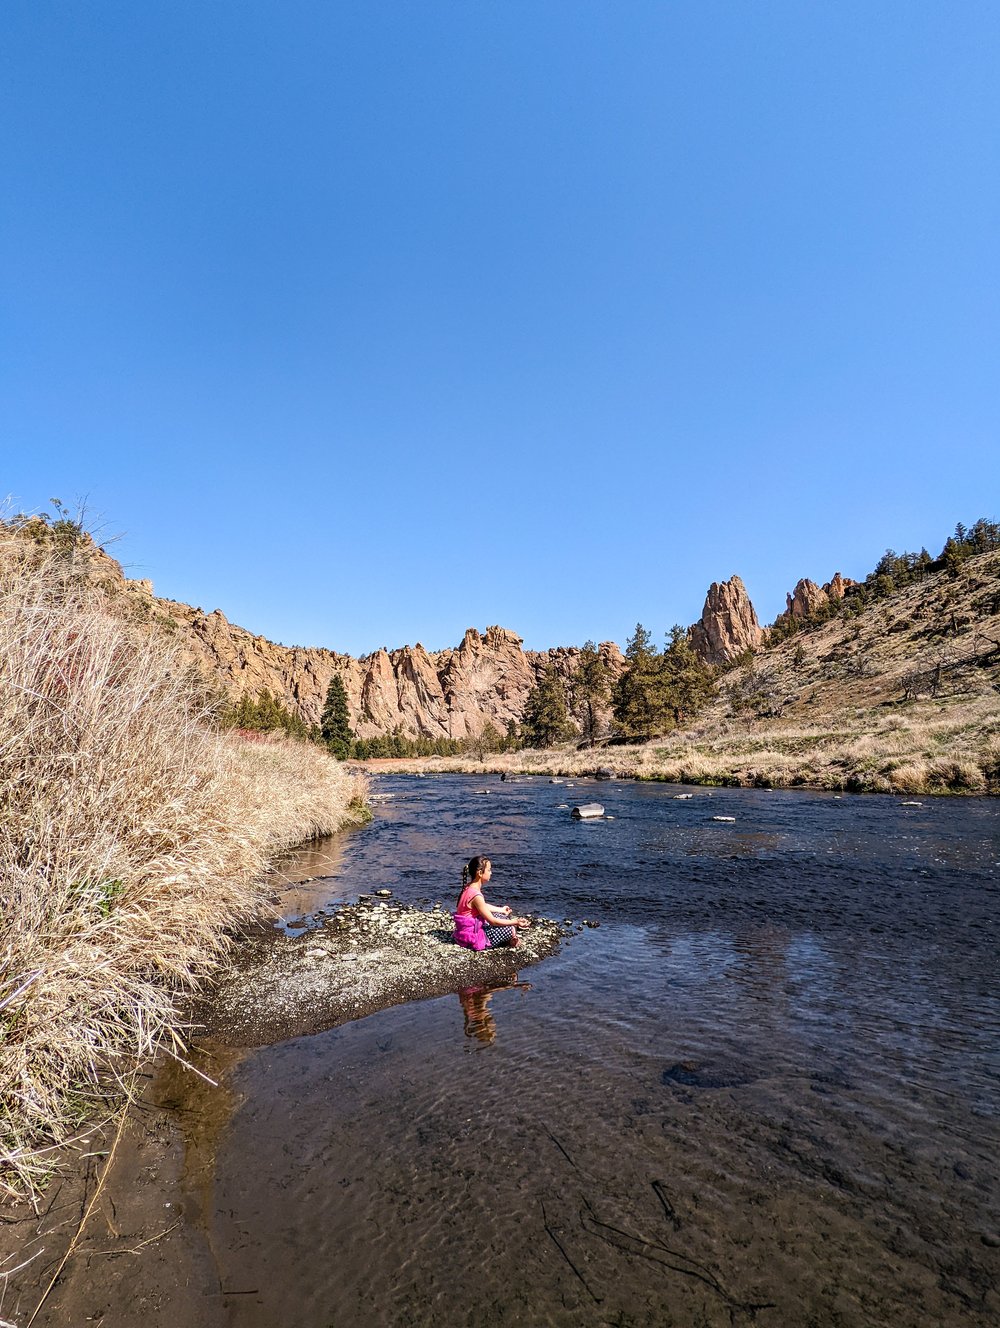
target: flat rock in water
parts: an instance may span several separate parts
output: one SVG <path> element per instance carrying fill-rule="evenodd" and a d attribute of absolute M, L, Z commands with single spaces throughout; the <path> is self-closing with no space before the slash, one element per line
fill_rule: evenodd
<path fill-rule="evenodd" d="M 571 815 L 574 819 L 596 819 L 604 816 L 605 812 L 603 805 L 596 803 L 588 803 L 576 806 L 572 808 Z"/>

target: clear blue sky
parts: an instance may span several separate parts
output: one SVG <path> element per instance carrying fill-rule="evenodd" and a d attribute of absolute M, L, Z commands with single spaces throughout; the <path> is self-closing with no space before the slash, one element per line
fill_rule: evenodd
<path fill-rule="evenodd" d="M 6 0 L 0 13 L 2 311 L 0 315 L 0 490 L 28 509 L 82 497 L 121 537 L 115 553 L 165 595 L 209 608 L 276 640 L 362 653 L 417 640 L 436 649 L 494 621 L 518 630 L 531 648 L 627 636 L 638 619 L 657 634 L 699 616 L 708 582 L 741 573 L 764 621 L 800 576 L 864 575 L 887 547 L 937 550 L 956 521 L 1000 516 L 1000 5 L 989 3 L 619 0 L 70 0 Z"/>

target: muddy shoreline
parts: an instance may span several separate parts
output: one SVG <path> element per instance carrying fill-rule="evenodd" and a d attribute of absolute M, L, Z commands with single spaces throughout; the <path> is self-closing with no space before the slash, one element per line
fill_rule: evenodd
<path fill-rule="evenodd" d="M 191 1007 L 188 1021 L 193 1035 L 188 1068 L 165 1056 L 143 1073 L 141 1097 L 131 1107 L 120 1132 L 114 1125 L 93 1130 L 78 1146 L 78 1162 L 56 1177 L 34 1211 L 27 1203 L 0 1214 L 0 1324 L 5 1328 L 101 1324 L 106 1328 L 132 1328 L 138 1323 L 175 1328 L 206 1328 L 226 1322 L 227 1309 L 242 1290 L 223 1286 L 218 1276 L 205 1219 L 211 1188 L 215 1146 L 234 1108 L 224 1077 L 249 1049 L 323 1031 L 390 1007 L 468 988 L 501 987 L 516 980 L 517 972 L 555 952 L 565 936 L 585 925 L 538 918 L 516 948 L 473 953 L 450 941 L 450 915 L 440 908 L 418 909 L 370 896 L 332 912 L 323 925 L 298 936 L 284 935 L 263 919 L 250 930 L 205 997 Z M 70 1247 L 73 1251 L 47 1297 L 46 1290 Z"/>

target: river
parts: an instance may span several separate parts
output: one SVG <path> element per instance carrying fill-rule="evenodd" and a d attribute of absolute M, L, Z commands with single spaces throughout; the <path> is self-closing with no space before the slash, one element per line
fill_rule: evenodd
<path fill-rule="evenodd" d="M 479 851 L 493 858 L 490 900 L 584 925 L 556 956 L 521 972 L 517 984 L 398 1007 L 328 1032 L 234 1056 L 224 1086 L 232 1105 L 212 1132 L 210 1175 L 202 1168 L 206 1222 L 230 1328 L 352 1328 L 364 1325 L 633 1325 L 915 1326 L 996 1324 L 1000 1315 L 1000 991 L 997 986 L 1000 805 L 990 800 L 922 800 L 570 780 L 383 776 L 375 824 L 302 855 L 291 875 L 323 874 L 287 896 L 283 924 L 299 931 L 337 903 L 381 887 L 405 903 L 432 904 L 457 894 L 462 860 Z M 608 817 L 574 822 L 568 807 L 598 799 Z"/>

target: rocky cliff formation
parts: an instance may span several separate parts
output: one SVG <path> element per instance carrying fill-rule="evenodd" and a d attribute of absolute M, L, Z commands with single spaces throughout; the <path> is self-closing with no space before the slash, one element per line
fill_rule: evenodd
<path fill-rule="evenodd" d="M 712 583 L 707 595 L 701 619 L 690 628 L 691 645 L 704 662 L 714 665 L 726 663 L 743 653 L 747 648 L 756 649 L 763 641 L 763 633 L 743 582 L 738 575 L 722 583 Z"/>
<path fill-rule="evenodd" d="M 125 606 L 131 616 L 170 635 L 213 687 L 235 701 L 245 692 L 254 698 L 265 689 L 311 724 L 319 723 L 331 677 L 339 675 L 346 690 L 354 732 L 365 739 L 398 730 L 410 737 L 462 739 L 479 735 L 488 723 L 501 733 L 522 719 L 526 698 L 547 667 L 553 665 L 565 683 L 571 712 L 579 723 L 584 717 L 573 693 L 580 649 L 566 646 L 542 652 L 525 652 L 519 635 L 496 625 L 482 633 L 470 627 L 457 647 L 429 653 L 420 643 L 359 658 L 320 647 L 286 647 L 229 622 L 219 608 L 208 613 L 184 603 L 157 598 L 149 580 L 127 580 L 118 563 L 84 535 L 72 553 L 88 566 L 88 578 Z M 741 578 L 711 585 L 701 619 L 689 630 L 693 647 L 704 661 L 722 665 L 761 643 L 764 636 Z M 822 589 L 802 580 L 789 600 L 789 611 L 798 615 L 825 598 L 841 597 L 848 583 L 838 575 Z M 625 660 L 617 645 L 607 641 L 599 647 L 613 684 L 624 670 Z M 53 537 L 44 524 L 23 531 L 38 543 Z"/>
<path fill-rule="evenodd" d="M 322 648 L 284 647 L 228 622 L 220 610 L 207 613 L 187 605 L 149 597 L 158 621 L 166 624 L 205 675 L 235 700 L 245 691 L 254 697 L 265 689 L 298 710 L 308 723 L 318 723 L 331 677 L 339 673 L 347 693 L 353 730 L 361 737 L 371 737 L 397 730 L 410 737 L 463 738 L 477 735 L 490 723 L 502 734 L 510 721 L 519 722 L 527 695 L 551 661 L 571 687 L 580 651 L 564 647 L 546 652 L 524 652 L 519 635 L 496 625 L 481 633 L 470 627 L 458 647 L 430 653 L 419 643 L 391 651 L 382 649 L 359 659 Z M 624 667 L 624 658 L 614 642 L 599 647 L 614 680 Z M 128 583 L 133 595 L 149 594 L 134 583 Z"/>
<path fill-rule="evenodd" d="M 800 579 L 792 593 L 786 595 L 786 612 L 779 616 L 803 620 L 809 618 L 819 609 L 826 606 L 832 601 L 838 602 L 842 600 L 847 589 L 857 583 L 849 578 L 843 578 L 840 572 L 836 572 L 830 581 L 821 586 L 806 578 Z"/>

